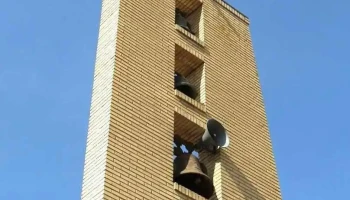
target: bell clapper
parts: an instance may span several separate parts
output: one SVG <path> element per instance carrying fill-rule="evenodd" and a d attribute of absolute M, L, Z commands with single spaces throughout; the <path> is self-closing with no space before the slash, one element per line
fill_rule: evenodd
<path fill-rule="evenodd" d="M 195 178 L 197 179 L 193 182 L 197 185 L 198 185 L 202 182 L 201 178 L 197 177 L 199 178 Z"/>

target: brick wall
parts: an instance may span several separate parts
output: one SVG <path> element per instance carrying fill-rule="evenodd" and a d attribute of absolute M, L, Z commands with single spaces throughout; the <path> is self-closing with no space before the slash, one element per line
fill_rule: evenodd
<path fill-rule="evenodd" d="M 191 13 L 188 14 L 190 14 L 187 18 L 188 21 L 191 25 L 191 27 L 192 31 L 196 34 L 194 35 L 200 39 L 203 39 L 204 29 L 203 27 L 202 6 L 199 7 Z"/>
<path fill-rule="evenodd" d="M 120 13 L 119 30 L 117 44 L 117 56 L 113 84 L 113 94 L 111 114 L 111 127 L 109 137 L 106 175 L 108 180 L 106 184 L 106 195 L 111 199 L 174 199 L 174 192 L 172 179 L 173 127 L 174 106 L 173 108 L 174 94 L 173 84 L 174 76 L 174 32 L 175 2 L 163 1 L 130 1 L 122 0 L 120 6 Z"/>
<path fill-rule="evenodd" d="M 162 0 L 152 1 L 104 0 L 103 6 L 91 111 L 82 197 L 86 199 L 108 199 L 112 200 L 127 199 L 204 199 L 187 189 L 173 183 L 173 135 L 177 134 L 190 141 L 194 142 L 200 138 L 204 131 L 207 119 L 213 117 L 223 123 L 230 137 L 230 146 L 215 155 L 203 151 L 199 152 L 200 160 L 207 166 L 209 175 L 213 180 L 216 192 L 212 200 L 250 199 L 259 200 L 280 200 L 281 196 L 260 86 L 253 51 L 249 28 L 249 19 L 221 0 L 177 0 L 176 5 L 191 11 L 191 5 L 199 5 L 203 2 L 201 15 L 195 19 L 200 19 L 197 28 L 203 30 L 202 35 L 194 36 L 174 24 L 175 8 L 175 1 Z M 175 43 L 191 54 L 188 58 L 195 56 L 204 63 L 202 67 L 192 70 L 188 78 L 200 92 L 199 97 L 195 100 L 189 98 L 180 92 L 174 90 L 174 71 L 176 58 Z"/>
<path fill-rule="evenodd" d="M 89 125 L 85 161 L 82 192 L 81 198 L 84 200 L 95 200 L 103 199 L 104 193 L 106 163 L 108 136 L 110 128 L 110 117 L 112 94 L 112 89 L 113 71 L 115 64 L 115 58 L 118 18 L 119 4 L 119 0 L 103 0 L 102 5 L 100 26 L 95 68 L 93 88 L 91 105 Z"/>
<path fill-rule="evenodd" d="M 219 156 L 218 161 L 221 165 L 221 195 L 223 199 L 252 199 L 256 200 L 273 199 L 281 199 L 270 137 L 267 127 L 267 123 L 257 71 L 249 28 L 246 20 L 232 13 L 230 9 L 224 7 L 216 1 L 207 0 L 205 4 L 206 33 L 205 46 L 210 55 L 207 60 L 206 65 L 206 106 L 208 115 L 214 117 L 222 122 L 230 135 L 230 147 L 226 149 Z"/>

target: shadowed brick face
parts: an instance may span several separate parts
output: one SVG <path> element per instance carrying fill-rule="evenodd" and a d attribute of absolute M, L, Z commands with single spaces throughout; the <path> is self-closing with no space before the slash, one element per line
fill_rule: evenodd
<path fill-rule="evenodd" d="M 190 141 L 195 142 L 205 130 L 207 118 L 214 118 L 223 123 L 230 137 L 230 146 L 215 155 L 199 151 L 200 160 L 207 166 L 209 175 L 213 180 L 216 191 L 211 200 L 280 200 L 281 196 L 272 148 L 256 66 L 249 28 L 249 20 L 244 16 L 221 0 L 188 0 L 191 4 L 186 4 L 187 0 L 170 1 L 166 0 L 133 1 L 129 0 L 103 0 L 99 38 L 96 61 L 84 173 L 82 200 L 145 200 L 183 200 L 204 199 L 190 190 L 173 183 L 173 136 L 177 134 Z M 198 90 L 199 96 L 194 100 L 174 89 L 174 73 L 176 66 L 188 72 L 188 78 Z M 174 23 L 176 4 L 190 10 L 192 5 L 197 5 L 188 20 L 196 21 L 196 35 L 192 35 Z M 187 59 L 196 64 L 192 70 L 187 70 L 181 62 Z M 181 58 L 175 56 L 181 54 Z"/>

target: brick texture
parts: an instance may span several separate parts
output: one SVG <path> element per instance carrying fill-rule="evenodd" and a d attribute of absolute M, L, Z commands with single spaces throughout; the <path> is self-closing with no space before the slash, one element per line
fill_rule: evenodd
<path fill-rule="evenodd" d="M 83 180 L 82 192 L 81 199 L 86 200 L 96 200 L 103 199 L 104 193 L 105 177 L 108 139 L 110 128 L 110 118 L 112 95 L 113 72 L 115 64 L 115 59 L 117 31 L 119 4 L 119 0 L 104 0 L 102 4 L 101 18 L 97 51 L 94 78 L 88 133 Z"/>
<path fill-rule="evenodd" d="M 129 200 L 155 200 L 190 200 L 203 198 L 188 189 L 173 183 L 173 138 L 175 134 L 191 142 L 197 142 L 205 130 L 207 119 L 214 118 L 223 123 L 230 137 L 230 146 L 215 155 L 203 151 L 199 152 L 199 159 L 208 167 L 208 174 L 213 180 L 216 191 L 211 200 L 280 200 L 281 196 L 272 148 L 250 34 L 248 18 L 222 0 L 182 0 L 172 1 L 164 0 L 140 1 L 118 0 L 103 0 L 101 23 L 96 62 L 83 184 L 82 199 L 90 200 Z M 174 70 L 180 67 L 199 92 L 198 99 L 192 99 L 178 91 L 174 91 Z M 190 19 L 197 31 L 197 35 L 193 35 L 178 26 L 174 25 L 175 9 L 177 5 L 191 13 Z M 190 70 L 185 68 L 187 62 L 200 63 Z"/>

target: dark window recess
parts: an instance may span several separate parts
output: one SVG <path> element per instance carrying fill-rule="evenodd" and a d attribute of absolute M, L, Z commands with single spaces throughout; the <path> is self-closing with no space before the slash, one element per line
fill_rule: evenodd
<path fill-rule="evenodd" d="M 186 17 L 187 17 L 187 14 L 180 11 L 180 9 L 176 8 L 175 12 L 176 14 L 175 19 L 175 23 L 181 27 L 188 31 L 192 34 L 195 34 L 191 28 L 191 24 L 188 21 Z"/>
<path fill-rule="evenodd" d="M 210 162 L 211 159 L 206 156 L 205 163 L 200 160 L 198 152 L 205 151 L 215 155 L 220 148 L 228 147 L 229 143 L 229 138 L 223 125 L 218 121 L 214 119 L 208 119 L 206 126 L 206 130 L 186 118 L 176 113 L 175 112 L 174 121 L 174 142 L 173 146 L 174 150 L 173 181 L 208 199 L 214 194 L 215 190 L 212 179 L 213 171 L 215 162 Z M 209 168 L 212 173 L 207 173 Z"/>
<path fill-rule="evenodd" d="M 176 89 L 193 99 L 196 99 L 198 95 L 198 93 L 192 84 L 190 84 L 188 80 L 183 76 L 180 74 L 175 72 L 174 77 L 175 85 L 175 89 Z"/>

